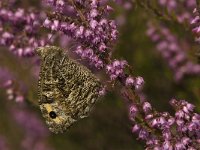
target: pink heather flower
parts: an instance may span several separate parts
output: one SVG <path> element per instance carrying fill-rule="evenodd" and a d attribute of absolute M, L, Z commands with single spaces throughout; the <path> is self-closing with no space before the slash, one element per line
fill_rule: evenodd
<path fill-rule="evenodd" d="M 98 15 L 98 11 L 96 9 L 92 9 L 90 12 L 90 17 L 93 18 L 97 16 Z"/>
<path fill-rule="evenodd" d="M 90 26 L 93 30 L 94 29 L 97 27 L 98 23 L 96 20 L 91 20 L 90 22 Z"/>
<path fill-rule="evenodd" d="M 153 118 L 154 117 L 153 114 L 146 114 L 145 119 L 145 120 L 149 120 Z"/>
<path fill-rule="evenodd" d="M 143 109 L 145 113 L 149 113 L 152 109 L 152 107 L 150 103 L 148 102 L 144 102 L 143 105 Z"/>
<path fill-rule="evenodd" d="M 191 23 L 191 25 L 195 24 L 200 22 L 200 16 L 196 16 L 196 17 L 192 19 L 190 23 Z"/>
<path fill-rule="evenodd" d="M 136 77 L 135 82 L 135 88 L 137 89 L 141 89 L 143 87 L 144 83 L 144 81 L 142 77 Z"/>
<path fill-rule="evenodd" d="M 106 7 L 107 11 L 113 11 L 113 8 L 111 6 L 107 5 Z"/>
<path fill-rule="evenodd" d="M 175 144 L 175 149 L 178 150 L 182 150 L 187 148 L 183 145 L 184 144 L 179 142 Z"/>
<path fill-rule="evenodd" d="M 139 133 L 138 137 L 143 140 L 146 140 L 149 136 L 148 130 L 147 132 L 145 129 L 141 129 L 139 132 Z"/>
<path fill-rule="evenodd" d="M 62 7 L 64 6 L 65 2 L 62 0 L 57 0 L 56 3 L 57 6 Z"/>
<path fill-rule="evenodd" d="M 175 120 L 173 117 L 171 117 L 167 120 L 170 127 L 171 126 L 174 124 Z"/>
<path fill-rule="evenodd" d="M 132 105 L 129 110 L 130 114 L 131 119 L 132 118 L 136 118 L 135 117 L 138 111 L 137 107 L 134 105 Z"/>
<path fill-rule="evenodd" d="M 183 137 L 181 140 L 181 141 L 184 145 L 188 145 L 191 141 L 188 137 Z"/>
<path fill-rule="evenodd" d="M 99 94 L 100 96 L 104 96 L 106 93 L 106 87 L 105 86 L 100 89 Z"/>
<path fill-rule="evenodd" d="M 123 71 L 125 67 L 127 64 L 127 62 L 123 60 L 122 61 L 116 60 L 115 59 L 112 63 L 106 66 L 106 70 L 110 77 L 112 81 L 113 80 L 114 80 L 118 78 L 118 77 L 122 77 L 124 75 L 124 71 Z"/>
<path fill-rule="evenodd" d="M 181 110 L 180 110 L 176 112 L 176 117 L 181 119 L 182 118 L 184 117 L 184 112 Z"/>
<path fill-rule="evenodd" d="M 101 52 L 105 52 L 105 51 L 107 47 L 105 44 L 106 43 L 101 43 L 99 47 L 99 51 Z"/>
<path fill-rule="evenodd" d="M 112 66 L 116 68 L 119 68 L 121 66 L 121 62 L 119 60 L 115 60 L 114 62 L 113 60 L 113 65 Z"/>
<path fill-rule="evenodd" d="M 140 130 L 140 126 L 137 124 L 135 124 L 132 128 L 132 132 L 134 133 L 139 131 Z"/>
<path fill-rule="evenodd" d="M 8 87 L 12 85 L 13 83 L 13 81 L 11 80 L 7 80 L 4 84 L 3 86 L 6 87 Z"/>
<path fill-rule="evenodd" d="M 171 144 L 170 141 L 165 141 L 163 144 L 162 148 L 164 149 L 162 150 L 173 150 L 172 142 Z"/>
<path fill-rule="evenodd" d="M 165 128 L 162 132 L 164 140 L 165 138 L 165 140 L 169 140 L 173 137 L 172 136 L 170 129 Z"/>
<path fill-rule="evenodd" d="M 134 81 L 133 77 L 129 77 L 131 76 L 127 77 L 125 82 L 126 86 L 133 86 L 134 85 Z"/>
<path fill-rule="evenodd" d="M 18 95 L 15 99 L 16 102 L 23 102 L 24 100 L 24 96 L 20 95 Z"/>

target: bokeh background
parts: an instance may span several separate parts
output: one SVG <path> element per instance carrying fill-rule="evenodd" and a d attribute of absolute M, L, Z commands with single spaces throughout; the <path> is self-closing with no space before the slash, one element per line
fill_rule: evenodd
<path fill-rule="evenodd" d="M 8 99 L 6 92 L 9 92 L 4 88 L 0 88 L 0 149 L 3 150 L 51 150 L 134 150 L 140 150 L 144 149 L 144 143 L 138 141 L 136 136 L 131 131 L 131 122 L 129 122 L 127 105 L 121 96 L 115 91 L 108 93 L 99 100 L 91 114 L 88 118 L 80 121 L 73 126 L 65 133 L 57 135 L 49 132 L 45 124 L 37 105 L 37 78 L 33 73 L 34 67 L 30 58 L 19 58 L 8 51 L 6 47 L 0 47 L 0 62 L 1 72 L 7 72 L 2 75 L 0 80 L 9 75 L 17 81 L 20 81 L 23 89 L 27 89 L 25 97 L 25 103 L 16 102 Z M 196 111 L 200 112 L 200 76 L 188 76 L 178 83 L 174 81 L 173 72 L 169 69 L 167 64 L 156 50 L 155 45 L 146 34 L 148 22 L 152 20 L 160 22 L 171 29 L 179 38 L 194 38 L 189 34 L 182 34 L 190 32 L 189 29 L 185 28 L 179 24 L 171 22 L 166 22 L 161 19 L 157 18 L 155 14 L 135 4 L 131 6 L 127 4 L 123 6 L 112 3 L 115 10 L 111 17 L 116 18 L 118 22 L 120 35 L 114 51 L 114 57 L 119 58 L 126 59 L 133 68 L 135 74 L 143 77 L 145 81 L 144 92 L 145 96 L 158 111 L 167 111 L 173 114 L 173 110 L 169 104 L 169 100 L 173 98 L 180 99 L 184 99 L 192 103 L 196 106 Z M 193 62 L 198 62 L 195 54 L 199 47 L 197 43 L 191 42 L 193 48 L 188 53 Z M 23 7 L 38 6 L 38 1 L 34 0 L 29 1 L 23 0 Z M 161 7 L 157 9 L 163 9 Z"/>

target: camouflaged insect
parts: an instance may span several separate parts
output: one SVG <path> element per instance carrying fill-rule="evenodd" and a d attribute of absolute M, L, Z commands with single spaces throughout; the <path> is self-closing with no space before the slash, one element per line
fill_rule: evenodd
<path fill-rule="evenodd" d="M 101 86 L 99 81 L 86 67 L 71 59 L 59 48 L 54 46 L 48 46 L 44 47 L 41 47 L 36 50 L 37 54 L 41 57 L 41 66 L 38 85 L 38 89 L 39 103 L 41 111 L 43 115 L 50 130 L 55 133 L 62 132 L 71 126 L 72 124 L 80 119 L 87 117 L 93 105 L 97 100 L 98 96 L 98 92 Z"/>

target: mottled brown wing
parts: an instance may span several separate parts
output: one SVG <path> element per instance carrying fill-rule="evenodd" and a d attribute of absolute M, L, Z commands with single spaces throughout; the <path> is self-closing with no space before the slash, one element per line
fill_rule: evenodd
<path fill-rule="evenodd" d="M 62 132 L 72 125 L 73 123 L 82 118 L 87 117 L 93 105 L 96 101 L 98 97 L 98 92 L 100 87 L 100 83 L 96 77 L 84 66 L 68 58 L 67 55 L 62 52 L 62 50 L 56 47 L 44 47 L 37 51 L 39 51 L 41 58 L 41 68 L 38 85 L 38 92 L 40 108 L 48 126 L 51 131 L 55 133 Z"/>
<path fill-rule="evenodd" d="M 63 95 L 67 93 L 66 97 L 66 101 L 70 103 L 68 103 L 69 108 L 73 115 L 75 119 L 83 118 L 87 116 L 90 111 L 90 109 L 97 99 L 99 94 L 98 93 L 100 87 L 100 83 L 98 79 L 92 74 L 90 70 L 89 70 L 84 66 L 75 61 L 65 57 L 64 61 L 58 66 L 59 74 L 59 80 L 62 84 L 59 85 L 59 90 L 60 88 L 63 93 Z"/>

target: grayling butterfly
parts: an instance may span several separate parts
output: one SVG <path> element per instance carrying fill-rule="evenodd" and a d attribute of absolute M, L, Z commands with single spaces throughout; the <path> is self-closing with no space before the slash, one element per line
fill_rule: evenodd
<path fill-rule="evenodd" d="M 99 81 L 90 70 L 89 71 L 86 67 L 71 59 L 64 53 L 62 49 L 54 46 L 48 46 L 44 47 L 41 47 L 36 50 L 37 54 L 40 56 L 41 62 L 41 66 L 38 85 L 38 89 L 39 103 L 41 111 L 43 115 L 50 130 L 55 133 L 62 132 L 71 126 L 75 122 L 80 119 L 87 117 L 93 105 L 97 100 L 98 96 L 98 92 L 101 86 Z"/>

